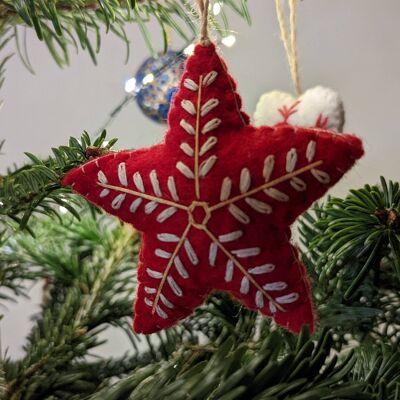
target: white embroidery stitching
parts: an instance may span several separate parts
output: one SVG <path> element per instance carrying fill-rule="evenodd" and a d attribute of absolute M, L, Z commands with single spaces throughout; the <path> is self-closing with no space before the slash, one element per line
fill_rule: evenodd
<path fill-rule="evenodd" d="M 188 89 L 193 91 L 197 91 L 198 90 L 198 86 L 192 79 L 188 78 L 187 77 L 184 81 L 184 86 Z"/>
<path fill-rule="evenodd" d="M 189 114 L 194 115 L 196 114 L 196 110 L 194 104 L 189 100 L 184 99 L 184 100 L 181 101 L 181 105 L 183 109 L 189 113 Z"/>
<path fill-rule="evenodd" d="M 126 172 L 126 164 L 123 162 L 118 165 L 118 177 L 121 184 L 122 185 L 126 187 L 128 184 Z"/>
<path fill-rule="evenodd" d="M 194 179 L 194 174 L 193 172 L 187 165 L 180 161 L 178 161 L 176 165 L 176 168 L 186 177 L 190 179 Z"/>

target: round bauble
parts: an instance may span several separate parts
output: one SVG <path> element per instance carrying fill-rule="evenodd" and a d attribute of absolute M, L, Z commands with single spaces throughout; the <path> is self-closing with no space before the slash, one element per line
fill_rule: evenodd
<path fill-rule="evenodd" d="M 165 53 L 161 54 L 157 57 L 148 57 L 139 68 L 136 74 L 136 100 L 138 105 L 146 116 L 159 123 L 166 123 L 172 99 L 176 91 L 183 71 L 186 58 L 184 53 L 170 50 Z"/>

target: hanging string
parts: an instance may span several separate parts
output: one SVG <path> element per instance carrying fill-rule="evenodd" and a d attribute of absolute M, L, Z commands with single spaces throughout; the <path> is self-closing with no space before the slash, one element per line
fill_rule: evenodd
<path fill-rule="evenodd" d="M 200 43 L 204 46 L 208 46 L 210 43 L 210 39 L 208 35 L 208 16 L 209 4 L 209 0 L 197 0 L 200 16 Z"/>
<path fill-rule="evenodd" d="M 298 96 L 302 94 L 298 66 L 297 42 L 296 21 L 296 8 L 297 0 L 288 0 L 289 12 L 289 33 L 286 24 L 284 9 L 282 4 L 282 0 L 275 0 L 276 10 L 281 36 L 287 57 L 292 80 L 296 93 Z"/>
<path fill-rule="evenodd" d="M 170 49 L 172 41 L 172 28 L 168 25 L 166 25 L 165 28 L 165 34 L 166 38 L 167 48 Z"/>

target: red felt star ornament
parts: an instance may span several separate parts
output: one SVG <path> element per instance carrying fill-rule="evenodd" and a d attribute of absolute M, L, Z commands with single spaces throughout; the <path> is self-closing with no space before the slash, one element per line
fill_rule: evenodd
<path fill-rule="evenodd" d="M 205 46 L 199 44 L 188 61 L 169 115 L 168 128 L 164 142 L 145 149 L 120 152 L 99 157 L 68 173 L 63 183 L 109 213 L 132 225 L 142 233 L 142 246 L 139 257 L 138 282 L 134 311 L 134 331 L 148 334 L 173 325 L 193 312 L 212 291 L 226 291 L 249 308 L 257 310 L 293 332 L 298 332 L 304 323 L 314 328 L 313 308 L 306 270 L 297 257 L 297 251 L 290 243 L 290 224 L 346 172 L 363 153 L 361 141 L 355 136 L 338 134 L 320 129 L 307 129 L 288 126 L 254 128 L 249 122 L 248 116 L 241 111 L 241 99 L 235 91 L 236 86 L 213 44 Z"/>

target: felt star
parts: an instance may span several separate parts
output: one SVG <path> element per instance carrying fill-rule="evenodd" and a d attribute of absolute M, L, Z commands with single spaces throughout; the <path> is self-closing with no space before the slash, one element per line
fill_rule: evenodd
<path fill-rule="evenodd" d="M 337 134 L 319 129 L 308 129 L 285 126 L 256 128 L 249 124 L 249 117 L 241 111 L 241 99 L 235 91 L 236 87 L 214 45 L 204 46 L 199 44 L 187 62 L 178 91 L 174 98 L 168 121 L 169 126 L 164 142 L 145 149 L 120 152 L 99 157 L 68 173 L 63 181 L 89 200 L 142 232 L 142 245 L 139 257 L 138 282 L 134 311 L 134 330 L 148 334 L 173 325 L 179 320 L 191 314 L 213 290 L 227 291 L 250 309 L 258 310 L 293 332 L 298 332 L 304 323 L 314 328 L 313 308 L 306 271 L 297 256 L 297 251 L 290 243 L 290 226 L 298 215 L 302 213 L 346 172 L 363 153 L 361 141 L 354 136 Z"/>

